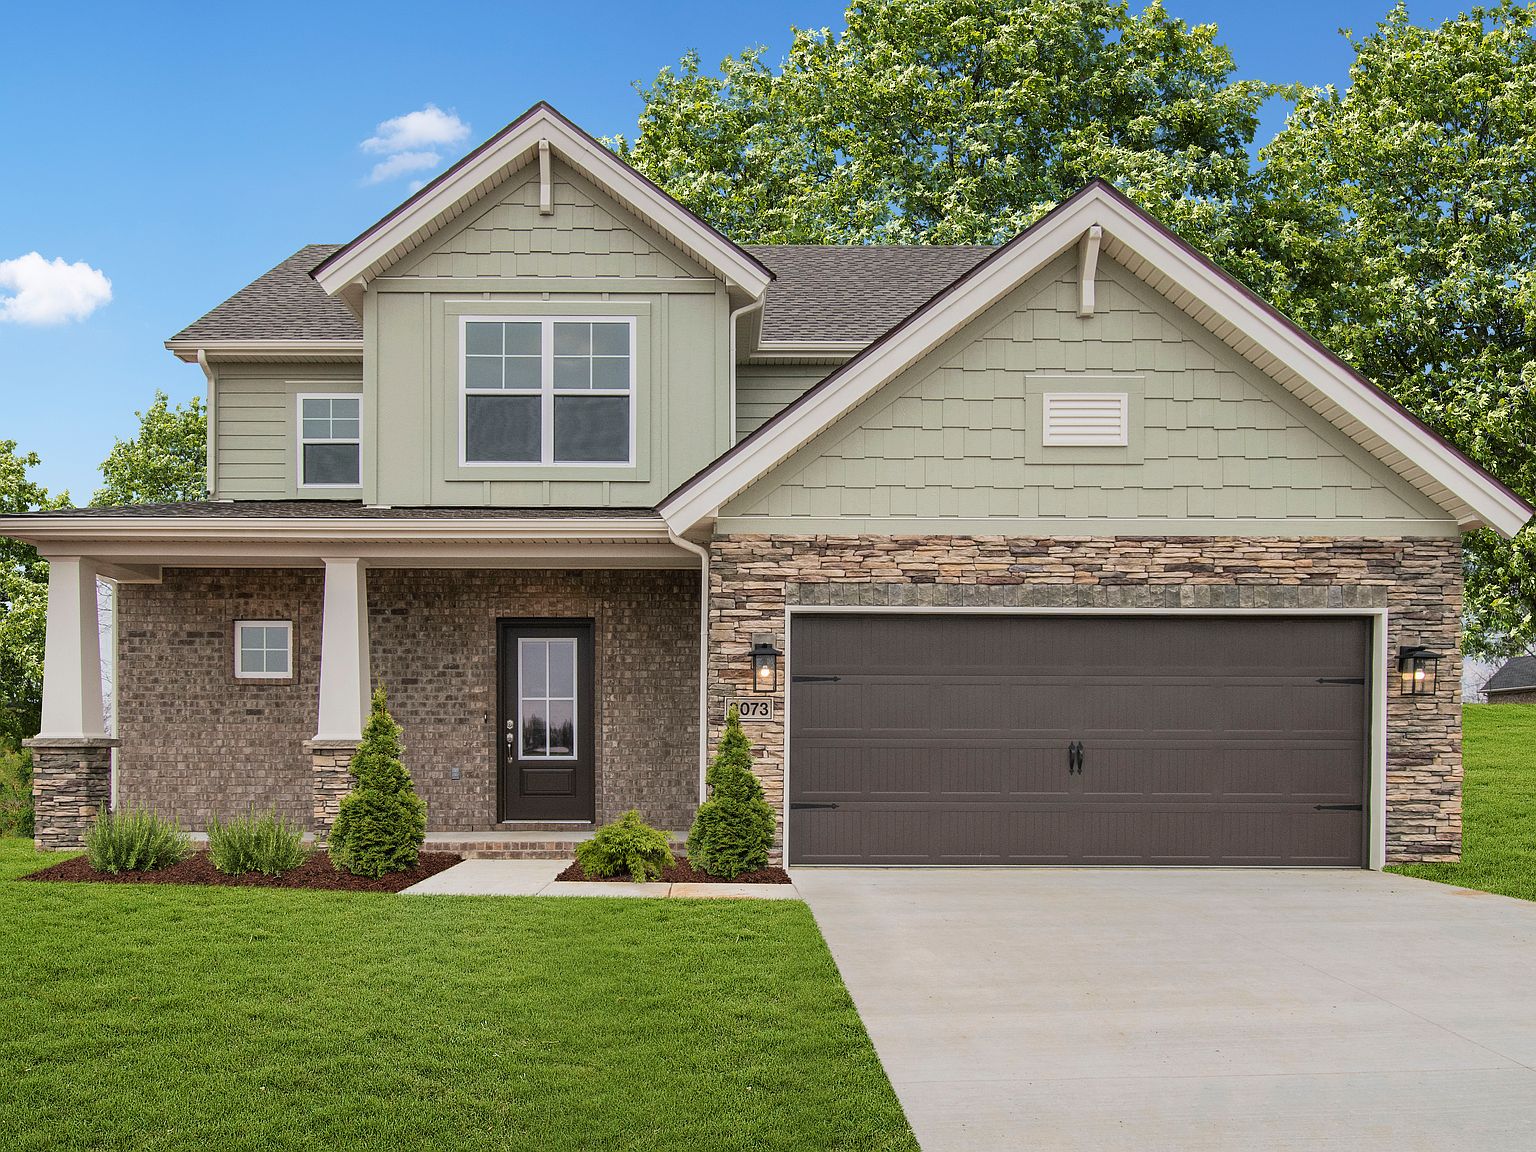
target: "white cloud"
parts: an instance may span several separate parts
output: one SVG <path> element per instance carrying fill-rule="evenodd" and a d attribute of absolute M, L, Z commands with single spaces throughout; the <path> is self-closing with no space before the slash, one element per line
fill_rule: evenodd
<path fill-rule="evenodd" d="M 21 324 L 48 325 L 83 319 L 112 299 L 111 282 L 101 271 L 83 262 L 67 263 L 61 258 L 46 259 L 34 251 L 14 259 L 0 261 L 0 320 Z"/>
<path fill-rule="evenodd" d="M 429 102 L 424 108 L 378 123 L 376 135 L 362 142 L 361 148 L 366 152 L 380 154 L 416 152 L 439 147 L 451 147 L 464 141 L 470 133 L 470 127 L 453 112 L 445 112 Z"/>
<path fill-rule="evenodd" d="M 440 154 L 433 151 L 408 151 L 392 155 L 374 166 L 368 179 L 368 183 L 380 183 L 410 172 L 434 168 L 441 162 Z"/>

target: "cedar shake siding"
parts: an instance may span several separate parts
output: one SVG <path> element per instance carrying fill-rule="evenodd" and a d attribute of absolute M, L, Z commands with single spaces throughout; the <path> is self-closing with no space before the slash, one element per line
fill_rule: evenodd
<path fill-rule="evenodd" d="M 783 646 L 786 604 L 862 607 L 1220 608 L 1243 609 L 1387 608 L 1389 655 L 1401 644 L 1423 643 L 1447 654 L 1440 666 L 1441 685 L 1458 683 L 1461 594 L 1460 543 L 1456 538 L 1304 538 L 1188 537 L 1044 538 L 737 535 L 716 538 L 712 544 L 710 738 L 718 741 L 729 700 L 751 693 L 749 652 L 755 635 L 770 634 Z M 1388 682 L 1386 858 L 1390 861 L 1456 860 L 1461 849 L 1461 711 L 1456 693 L 1443 688 L 1431 697 L 1404 697 Z M 774 810 L 781 812 L 784 795 L 783 677 L 774 720 L 749 726 L 759 776 Z"/>
<path fill-rule="evenodd" d="M 590 617 L 596 621 L 597 819 L 602 823 L 633 807 L 662 829 L 687 829 L 697 802 L 698 575 L 695 571 L 372 570 L 368 574 L 372 676 L 388 689 L 391 711 L 404 728 L 406 763 L 427 806 L 429 831 L 486 831 L 498 827 L 496 776 L 496 621 L 516 617 Z M 314 826 L 313 767 L 304 743 L 315 735 L 323 577 L 319 570 L 169 570 L 160 585 L 123 585 L 119 597 L 119 791 L 121 802 L 174 816 L 191 828 L 205 828 L 210 817 L 273 809 L 306 827 Z M 295 677 L 279 682 L 236 680 L 233 673 L 233 624 L 237 619 L 293 620 Z"/>

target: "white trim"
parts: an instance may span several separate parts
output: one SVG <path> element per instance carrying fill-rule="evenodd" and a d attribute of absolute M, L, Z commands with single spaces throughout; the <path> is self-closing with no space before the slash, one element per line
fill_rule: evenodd
<path fill-rule="evenodd" d="M 629 469 L 637 466 L 638 384 L 638 317 L 633 315 L 588 315 L 464 314 L 458 316 L 458 467 L 465 469 L 491 468 L 568 469 Z M 629 332 L 629 380 L 627 389 L 557 389 L 554 384 L 554 327 L 555 323 L 625 324 Z M 540 387 L 537 393 L 527 389 L 470 389 L 467 383 L 467 326 L 473 323 L 532 323 L 540 325 Z M 558 461 L 554 459 L 554 401 L 559 396 L 594 396 L 623 397 L 629 400 L 628 457 L 622 461 Z M 467 459 L 467 398 L 473 396 L 539 397 L 540 407 L 540 460 L 527 461 L 488 461 Z"/>
<path fill-rule="evenodd" d="M 603 542 L 671 543 L 671 536 L 660 518 L 595 517 L 591 518 L 470 518 L 250 517 L 190 517 L 72 516 L 48 520 L 38 516 L 0 517 L 0 534 L 36 544 L 87 539 L 103 541 L 124 540 L 150 542 L 155 540 L 322 541 L 338 539 L 393 542 L 442 541 L 462 544 L 480 541 Z"/>
<path fill-rule="evenodd" d="M 348 742 L 360 740 L 369 713 L 371 677 L 366 564 L 360 557 L 331 555 L 323 560 L 325 572 L 322 611 L 316 742 Z"/>
<path fill-rule="evenodd" d="M 360 279 L 373 279 L 454 216 L 466 201 L 474 199 L 503 178 L 507 170 L 525 163 L 541 142 L 597 185 L 616 197 L 724 279 L 754 297 L 761 296 L 772 276 L 757 262 L 570 123 L 545 103 L 524 114 L 431 186 L 322 263 L 314 278 L 330 296 L 342 293 Z"/>
<path fill-rule="evenodd" d="M 364 342 L 360 339 L 310 340 L 264 339 L 229 339 L 225 340 L 172 340 L 164 342 L 164 347 L 186 363 L 198 362 L 200 353 L 204 360 L 259 358 L 299 360 L 361 359 Z"/>
<path fill-rule="evenodd" d="M 879 614 L 889 615 L 1100 616 L 1157 616 L 1177 618 L 1195 616 L 1251 617 L 1255 616 L 1367 618 L 1371 621 L 1372 678 L 1369 711 L 1371 729 L 1367 742 L 1369 770 L 1366 792 L 1369 815 L 1366 849 L 1367 869 L 1380 871 L 1386 863 L 1386 787 L 1388 699 L 1387 653 L 1388 643 L 1388 608 L 1174 608 L 971 606 L 838 606 L 786 604 L 784 620 L 785 683 L 783 717 L 782 850 L 786 868 L 790 858 L 789 775 L 792 768 L 790 703 L 793 668 L 793 618 L 800 615 Z"/>
<path fill-rule="evenodd" d="M 233 624 L 234 673 L 235 679 L 257 681 L 288 681 L 296 678 L 295 661 L 294 629 L 292 620 L 267 620 L 237 619 Z M 252 627 L 271 628 L 281 628 L 284 632 L 286 643 L 287 670 L 282 672 L 250 672 L 243 669 L 241 657 L 243 649 L 241 638 L 244 630 Z M 262 652 L 274 651 L 264 645 Z"/>
<path fill-rule="evenodd" d="M 1295 373 L 1298 394 L 1410 482 L 1453 512 L 1463 530 L 1486 524 L 1509 536 L 1520 529 L 1531 515 L 1524 503 L 1422 426 L 1305 335 L 1100 182 L 1060 205 L 862 354 L 758 431 L 739 451 L 728 453 L 664 499 L 658 509 L 674 531 L 684 535 L 714 516 L 719 508 L 1074 244 L 1093 226 L 1103 228 L 1106 251 L 1136 253 L 1178 285 L 1183 308 L 1234 335 L 1246 338 L 1262 353 L 1272 375 L 1276 367 Z"/>
<path fill-rule="evenodd" d="M 296 460 L 297 486 L 298 490 L 355 490 L 361 488 L 363 475 L 362 452 L 363 395 L 358 392 L 342 393 L 329 392 L 325 393 L 297 393 L 295 397 L 295 428 L 297 444 L 297 456 Z M 358 478 L 356 482 L 345 484 L 330 484 L 310 483 L 305 480 L 305 456 L 304 449 L 307 444 L 355 444 L 358 449 Z M 354 400 L 358 406 L 358 437 L 352 438 L 308 439 L 304 433 L 304 405 L 306 400 Z"/>

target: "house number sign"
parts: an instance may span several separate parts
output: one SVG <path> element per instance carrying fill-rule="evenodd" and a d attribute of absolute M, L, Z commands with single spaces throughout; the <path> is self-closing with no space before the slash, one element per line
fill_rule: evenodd
<path fill-rule="evenodd" d="M 755 699 L 743 698 L 731 702 L 737 707 L 741 722 L 772 721 L 774 714 L 772 699 Z"/>

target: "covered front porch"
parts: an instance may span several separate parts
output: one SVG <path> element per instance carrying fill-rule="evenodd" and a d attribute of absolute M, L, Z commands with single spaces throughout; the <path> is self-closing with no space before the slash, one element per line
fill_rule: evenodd
<path fill-rule="evenodd" d="M 381 510 L 339 505 L 351 514 L 296 517 L 174 514 L 159 518 L 80 514 L 56 519 L 34 537 L 52 563 L 43 728 L 34 742 L 38 841 L 49 848 L 74 845 L 101 804 L 147 808 L 202 830 L 212 818 L 273 809 L 323 838 L 351 781 L 346 768 L 362 732 L 372 686 L 384 685 L 433 834 L 508 844 L 554 836 L 571 839 L 633 807 L 665 830 L 687 829 L 701 789 L 702 556 L 646 514 L 512 516 L 503 511 Z M 116 585 L 112 629 L 97 630 L 94 588 L 99 577 Z M 105 658 L 114 695 L 109 733 L 93 673 Z"/>

